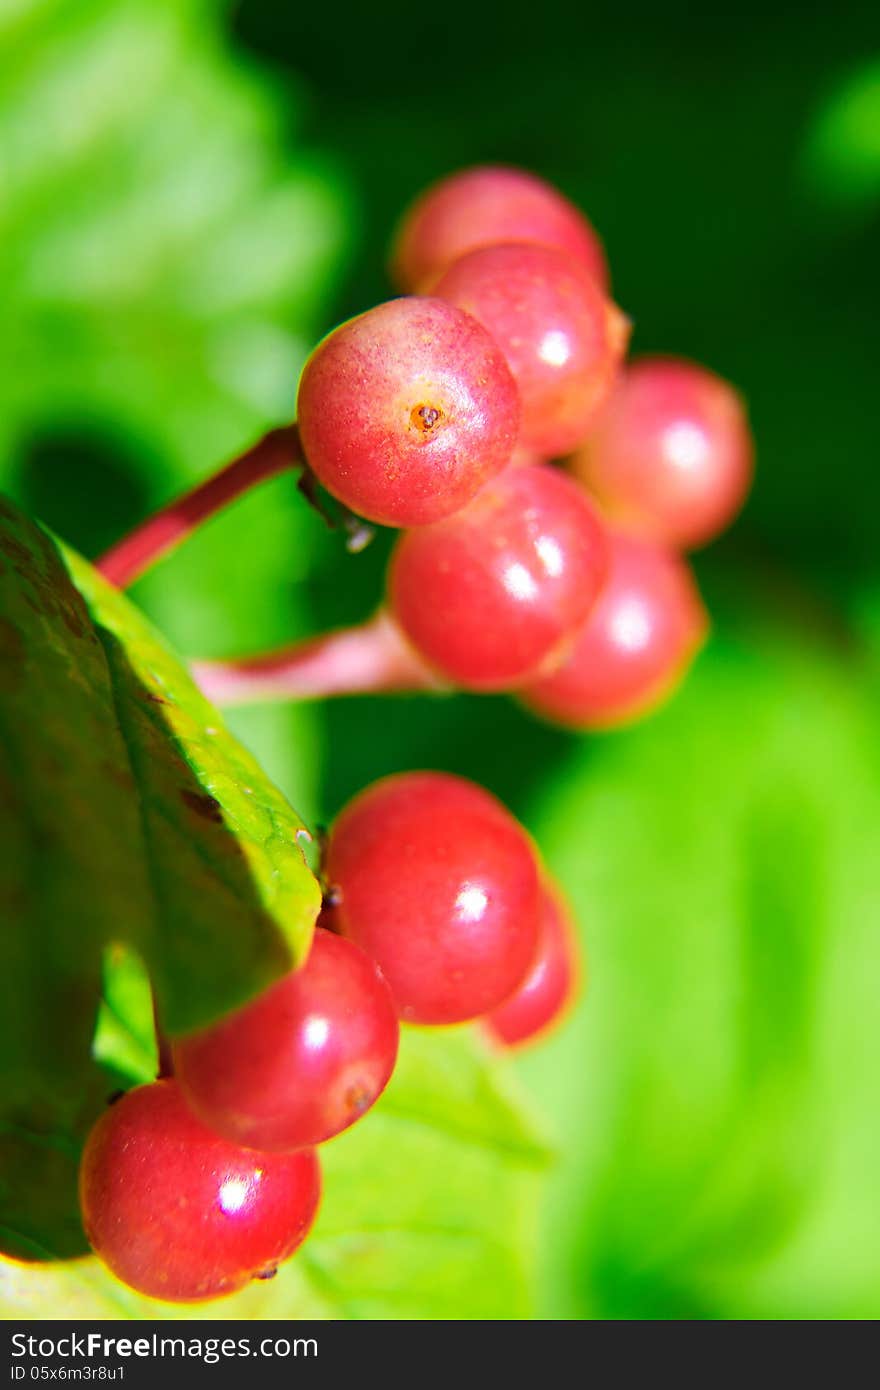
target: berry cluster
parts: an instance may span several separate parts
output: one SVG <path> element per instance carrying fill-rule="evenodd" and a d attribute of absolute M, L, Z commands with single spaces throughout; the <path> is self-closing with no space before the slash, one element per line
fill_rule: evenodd
<path fill-rule="evenodd" d="M 299 430 L 308 464 L 323 485 L 354 512 L 376 523 L 408 528 L 396 542 L 389 569 L 388 604 L 395 623 L 422 661 L 444 682 L 475 691 L 516 690 L 531 709 L 580 728 L 611 724 L 638 714 L 674 685 L 703 639 L 707 620 L 693 577 L 679 550 L 705 543 L 727 525 L 743 502 L 751 476 L 751 441 L 741 401 L 732 388 L 705 369 L 681 360 L 648 357 L 623 366 L 630 324 L 608 297 L 608 270 L 597 234 L 578 210 L 542 181 L 515 170 L 482 168 L 455 175 L 428 190 L 405 215 L 396 237 L 392 268 L 407 296 L 381 305 L 340 326 L 318 346 L 304 369 L 298 399 Z"/>
<path fill-rule="evenodd" d="M 87 1139 L 81 1166 L 81 1203 L 85 1230 L 94 1249 L 122 1281 L 148 1295 L 174 1301 L 196 1301 L 234 1292 L 253 1278 L 267 1277 L 306 1238 L 318 1207 L 321 1174 L 315 1148 L 350 1127 L 375 1103 L 391 1077 L 398 1051 L 399 1023 L 448 1024 L 484 1017 L 490 1034 L 508 1046 L 532 1038 L 560 1015 L 572 992 L 577 971 L 573 935 L 558 893 L 543 874 L 530 839 L 505 808 L 479 786 L 450 775 L 426 772 L 393 776 L 370 787 L 345 808 L 330 833 L 325 855 L 326 900 L 307 961 L 237 1012 L 171 1045 L 172 1076 L 135 1088 L 105 1112 Z"/>
<path fill-rule="evenodd" d="M 107 552 L 100 567 L 114 583 L 128 582 L 221 504 L 296 459 L 345 506 L 368 521 L 401 528 L 389 567 L 387 610 L 366 626 L 239 666 L 203 663 L 197 673 L 209 693 L 276 691 L 293 675 L 304 695 L 446 682 L 475 691 L 513 690 L 531 710 L 574 727 L 602 727 L 641 714 L 673 687 L 703 638 L 707 619 L 683 550 L 709 541 L 734 517 L 749 487 L 753 452 L 742 403 L 727 383 L 688 361 L 649 357 L 624 365 L 630 323 L 609 299 L 605 253 L 588 221 L 553 188 L 519 171 L 483 167 L 454 176 L 429 189 L 402 219 L 391 264 L 404 295 L 343 324 L 318 345 L 302 373 L 297 425 L 269 433 L 253 450 Z M 481 1018 L 496 1041 L 507 1046 L 533 1038 L 560 1016 L 576 985 L 577 957 L 567 911 L 523 829 L 489 793 L 454 776 L 424 772 L 385 778 L 344 809 L 325 846 L 325 903 L 307 962 L 228 1018 L 172 1045 L 172 1075 L 129 1092 L 100 1119 L 86 1143 L 81 1170 L 82 1217 L 93 1247 L 122 1280 L 146 1294 L 184 1302 L 218 1296 L 271 1273 L 306 1237 L 317 1208 L 321 1178 L 315 1148 L 352 1125 L 379 1098 L 396 1064 L 400 1023 L 441 1026 Z"/>

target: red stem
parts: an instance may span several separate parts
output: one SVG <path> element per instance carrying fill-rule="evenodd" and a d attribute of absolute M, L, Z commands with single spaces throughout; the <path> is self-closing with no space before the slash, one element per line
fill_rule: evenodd
<path fill-rule="evenodd" d="M 215 703 L 225 706 L 286 699 L 304 700 L 342 695 L 441 689 L 438 682 L 413 653 L 384 609 L 361 625 L 299 642 L 259 656 L 231 661 L 201 661 L 192 664 L 193 675 L 205 694 Z"/>
<path fill-rule="evenodd" d="M 298 431 L 295 424 L 270 431 L 248 450 L 186 494 L 159 510 L 106 552 L 95 565 L 105 578 L 118 587 L 128 586 L 155 563 L 174 549 L 204 521 L 256 484 L 304 462 Z"/>

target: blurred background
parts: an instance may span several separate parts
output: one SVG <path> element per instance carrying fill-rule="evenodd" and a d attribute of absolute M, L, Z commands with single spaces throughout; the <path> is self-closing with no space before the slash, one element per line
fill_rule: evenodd
<path fill-rule="evenodd" d="M 326 822 L 366 781 L 399 768 L 440 765 L 487 783 L 527 822 L 576 906 L 590 962 L 589 995 L 566 1030 L 520 1063 L 559 1155 L 549 1182 L 534 1275 L 539 1316 L 577 1319 L 860 1318 L 880 1315 L 880 742 L 877 713 L 880 648 L 880 487 L 874 415 L 880 186 L 880 37 L 874 3 L 812 8 L 784 1 L 701 14 L 685 3 L 570 6 L 548 0 L 527 20 L 495 6 L 305 6 L 269 0 L 0 0 L 0 276 L 5 370 L 0 375 L 0 486 L 91 557 L 149 510 L 293 413 L 298 371 L 312 343 L 335 321 L 390 295 L 383 263 L 392 226 L 412 194 L 451 168 L 489 160 L 520 164 L 558 183 L 590 216 L 607 242 L 616 297 L 635 322 L 634 349 L 691 355 L 737 383 L 749 401 L 759 460 L 755 491 L 737 527 L 696 561 L 715 632 L 684 689 L 663 711 L 630 731 L 588 739 L 542 727 L 503 698 L 373 699 L 236 712 L 230 721 L 309 821 Z M 389 536 L 350 558 L 282 478 L 239 504 L 133 591 L 185 655 L 233 655 L 364 617 L 379 600 Z"/>

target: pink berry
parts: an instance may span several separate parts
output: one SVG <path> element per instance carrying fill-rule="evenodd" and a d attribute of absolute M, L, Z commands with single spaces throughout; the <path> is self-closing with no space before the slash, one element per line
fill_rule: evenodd
<path fill-rule="evenodd" d="M 433 288 L 433 293 L 467 311 L 486 327 L 503 351 L 519 389 L 522 406 L 519 444 L 552 457 L 570 452 L 583 439 L 612 388 L 629 337 L 629 323 L 585 270 L 556 250 L 540 246 L 500 245 L 477 250 L 450 265 Z"/>
<path fill-rule="evenodd" d="M 611 533 L 611 571 L 599 599 L 560 665 L 520 692 L 527 706 L 552 720 L 582 728 L 601 728 L 624 722 L 645 713 L 669 694 L 682 676 L 707 632 L 707 617 L 689 566 L 678 555 L 646 541 Z"/>
<path fill-rule="evenodd" d="M 163 1080 L 131 1090 L 103 1114 L 91 1131 L 85 1146 L 80 1168 L 80 1202 L 85 1231 L 95 1251 L 121 1281 L 141 1293 L 174 1302 L 200 1301 L 236 1292 L 254 1278 L 271 1271 L 303 1242 L 313 1222 L 320 1195 L 320 1169 L 313 1151 L 305 1149 L 289 1154 L 266 1154 L 234 1145 L 212 1133 L 189 1111 L 175 1081 Z"/>
<path fill-rule="evenodd" d="M 486 1018 L 486 1027 L 498 1040 L 509 1046 L 533 1041 L 561 1021 L 576 992 L 579 970 L 576 938 L 568 910 L 557 890 L 544 886 L 540 934 L 537 953 L 525 978 L 512 995 Z"/>
<path fill-rule="evenodd" d="M 607 551 L 604 527 L 582 488 L 555 467 L 526 465 L 507 469 L 465 509 L 445 521 L 404 534 L 398 541 L 390 565 L 389 592 L 392 613 L 420 655 L 442 675 L 464 688 L 499 691 L 531 677 L 571 639 L 595 602 L 606 573 Z"/>
<path fill-rule="evenodd" d="M 407 298 L 387 302 L 341 325 L 315 349 L 304 369 L 298 396 L 299 429 L 309 466 L 328 491 L 354 511 L 374 522 L 395 526 L 427 524 L 455 512 L 508 463 L 516 441 L 519 417 L 519 395 L 501 351 L 481 325 L 457 307 L 439 299 Z"/>
<path fill-rule="evenodd" d="M 552 462 L 546 455 L 519 443 L 514 450 L 507 467 L 519 467 L 527 465 L 534 466 Z"/>
<path fill-rule="evenodd" d="M 391 993 L 374 962 L 354 944 L 318 928 L 306 963 L 277 982 L 251 1003 L 211 1027 L 177 1042 L 173 1050 L 175 1075 L 191 1107 L 210 1128 L 231 1141 L 262 1150 L 286 1150 L 320 1144 L 354 1123 L 376 1100 L 390 1079 L 397 1055 L 399 1027 Z"/>
<path fill-rule="evenodd" d="M 403 1020 L 426 1024 L 447 1024 L 468 1020 L 490 1011 L 512 992 L 527 970 L 536 950 L 540 909 L 540 888 L 536 858 L 527 835 L 505 808 L 483 789 L 463 779 L 442 773 L 420 772 L 387 777 L 366 790 L 344 808 L 329 837 L 326 872 L 339 900 L 333 912 L 339 931 L 365 949 L 378 963 L 388 981 Z"/>
<path fill-rule="evenodd" d="M 553 187 L 530 173 L 508 167 L 476 167 L 456 173 L 429 187 L 406 212 L 397 232 L 392 257 L 392 271 L 395 281 L 405 290 L 419 289 L 459 257 L 480 247 L 508 242 L 537 244 L 557 249 L 579 263 L 605 288 L 608 282 L 607 264 L 599 237 L 584 215 Z"/>
<path fill-rule="evenodd" d="M 729 525 L 740 509 L 749 490 L 753 469 L 753 447 L 743 402 L 732 386 L 701 366 L 676 358 L 646 357 L 632 363 L 621 376 L 594 432 L 571 462 L 572 469 L 598 494 L 610 516 L 629 531 L 679 548 L 702 546 Z"/>

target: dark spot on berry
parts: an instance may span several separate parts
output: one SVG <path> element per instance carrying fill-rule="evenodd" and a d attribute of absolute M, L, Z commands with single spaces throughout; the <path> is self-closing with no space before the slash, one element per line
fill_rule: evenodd
<path fill-rule="evenodd" d="M 372 1099 L 367 1088 L 362 1085 L 354 1084 L 347 1089 L 345 1097 L 349 1111 L 355 1115 L 359 1115 L 369 1108 Z"/>
<path fill-rule="evenodd" d="M 201 817 L 214 823 L 223 823 L 222 809 L 219 802 L 213 797 L 208 794 L 194 792 L 183 788 L 180 792 L 180 798 L 193 812 Z"/>
<path fill-rule="evenodd" d="M 275 1267 L 268 1268 L 255 1274 L 254 1279 L 263 1281 L 275 1278 L 278 1272 L 277 1266 Z"/>
<path fill-rule="evenodd" d="M 428 434 L 437 430 L 444 420 L 444 414 L 442 410 L 434 406 L 425 404 L 420 406 L 414 407 L 411 413 L 411 425 L 421 433 Z"/>

